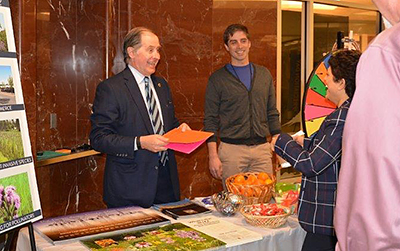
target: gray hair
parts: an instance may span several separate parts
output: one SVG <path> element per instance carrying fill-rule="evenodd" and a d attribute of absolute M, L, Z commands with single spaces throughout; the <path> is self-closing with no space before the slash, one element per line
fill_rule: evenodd
<path fill-rule="evenodd" d="M 136 50 L 140 48 L 141 46 L 141 38 L 143 33 L 147 32 L 152 33 L 154 34 L 155 33 L 151 30 L 147 28 L 143 27 L 135 27 L 128 32 L 124 38 L 123 50 L 124 60 L 127 65 L 129 57 L 129 56 L 127 51 L 128 47 L 132 47 Z"/>

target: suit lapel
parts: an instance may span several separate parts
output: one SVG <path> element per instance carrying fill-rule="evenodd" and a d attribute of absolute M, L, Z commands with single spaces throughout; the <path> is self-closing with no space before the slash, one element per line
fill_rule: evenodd
<path fill-rule="evenodd" d="M 168 89 L 164 85 L 166 84 L 162 82 L 157 78 L 156 78 L 153 76 L 151 76 L 152 81 L 158 97 L 160 103 L 162 115 L 163 116 L 164 130 L 166 132 L 167 127 L 169 120 L 168 122 L 167 108 L 166 110 L 168 103 L 166 90 Z"/>
<path fill-rule="evenodd" d="M 149 133 L 150 134 L 154 134 L 151 122 L 149 117 L 147 108 L 144 102 L 143 97 L 138 86 L 138 85 L 129 68 L 128 67 L 123 71 L 125 81 L 125 85 L 126 85 L 131 95 L 139 110 L 141 116 L 146 128 Z"/>

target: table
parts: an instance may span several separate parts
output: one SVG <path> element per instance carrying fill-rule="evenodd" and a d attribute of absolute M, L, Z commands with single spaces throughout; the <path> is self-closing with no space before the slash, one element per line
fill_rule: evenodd
<path fill-rule="evenodd" d="M 300 251 L 305 237 L 306 233 L 300 226 L 295 216 L 290 216 L 287 222 L 281 227 L 273 229 L 257 227 L 249 225 L 239 213 L 230 217 L 225 217 L 213 210 L 212 214 L 222 219 L 243 227 L 250 230 L 257 232 L 263 235 L 263 239 L 262 240 L 237 246 L 226 248 L 221 248 L 217 250 L 240 251 L 255 251 L 259 250 L 268 251 Z M 38 251 L 73 251 L 88 250 L 84 247 L 78 241 L 65 244 L 60 244 L 54 245 L 46 240 L 36 232 L 35 233 L 36 243 Z M 16 251 L 30 251 L 29 234 L 27 228 L 23 228 L 19 233 Z M 171 219 L 172 224 L 177 221 Z"/>

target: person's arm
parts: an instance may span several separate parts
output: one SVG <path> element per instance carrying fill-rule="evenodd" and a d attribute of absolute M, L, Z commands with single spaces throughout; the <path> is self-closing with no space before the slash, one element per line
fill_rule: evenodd
<path fill-rule="evenodd" d="M 276 142 L 280 135 L 281 134 L 275 134 L 277 135 L 273 135 L 271 139 L 271 144 L 270 142 L 271 150 L 274 151 L 275 151 L 275 148 L 274 150 Z"/>
<path fill-rule="evenodd" d="M 220 102 L 220 98 L 216 87 L 210 76 L 206 90 L 205 99 L 205 106 L 204 104 L 205 109 L 204 122 L 204 131 L 211 132 L 215 134 L 209 138 L 207 142 L 217 142 L 217 134 L 219 129 L 220 119 L 219 112 Z"/>
<path fill-rule="evenodd" d="M 301 146 L 290 136 L 286 134 L 281 134 L 277 140 L 275 146 L 275 152 L 291 164 L 296 169 L 308 177 L 319 175 L 334 162 L 340 159 L 342 151 L 342 136 L 344 124 L 344 118 L 339 119 L 330 119 L 327 123 L 322 138 L 314 143 L 315 144 L 308 149 Z"/>
<path fill-rule="evenodd" d="M 96 150 L 107 154 L 119 156 L 124 155 L 125 157 L 132 158 L 134 157 L 134 137 L 121 135 L 117 134 L 116 123 L 118 120 L 120 108 L 118 100 L 109 82 L 104 81 L 97 86 L 95 98 L 93 105 L 93 113 L 90 118 L 91 122 L 90 142 L 92 147 Z"/>
<path fill-rule="evenodd" d="M 130 158 L 134 158 L 134 151 L 139 149 L 137 139 L 139 138 L 139 143 L 140 149 L 145 149 L 154 152 L 164 151 L 168 148 L 164 147 L 168 144 L 168 139 L 160 135 L 148 135 L 139 137 L 135 137 L 119 135 L 115 129 L 119 114 L 120 109 L 118 100 L 113 89 L 110 84 L 105 81 L 99 84 L 96 90 L 96 94 L 93 106 L 93 113 L 91 117 L 92 128 L 90 134 L 90 138 L 91 146 L 96 150 L 108 154 L 118 156 L 122 156 Z"/>
<path fill-rule="evenodd" d="M 269 127 L 270 133 L 273 137 L 274 136 L 278 134 L 281 133 L 281 126 L 279 116 L 279 112 L 276 106 L 276 96 L 275 89 L 273 84 L 272 77 L 268 70 L 269 80 L 269 84 L 268 82 L 269 90 L 268 88 L 267 113 L 267 120 Z"/>
<path fill-rule="evenodd" d="M 207 144 L 208 148 L 209 160 L 209 166 L 210 172 L 213 177 L 217 179 L 222 179 L 222 164 L 219 158 L 217 150 L 217 143 L 215 142 L 208 142 Z"/>
<path fill-rule="evenodd" d="M 205 98 L 205 110 L 204 127 L 204 131 L 212 132 L 215 134 L 210 137 L 207 141 L 209 160 L 209 168 L 212 176 L 218 179 L 222 179 L 222 165 L 218 155 L 217 146 L 217 135 L 219 128 L 220 119 L 219 115 L 219 111 L 220 99 L 216 88 L 210 77 L 210 79 L 207 86 Z"/>

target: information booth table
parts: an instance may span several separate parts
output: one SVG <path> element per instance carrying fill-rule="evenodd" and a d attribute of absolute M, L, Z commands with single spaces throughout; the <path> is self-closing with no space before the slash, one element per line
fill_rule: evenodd
<path fill-rule="evenodd" d="M 249 251 L 266 250 L 300 251 L 305 237 L 306 233 L 300 226 L 295 216 L 290 216 L 284 225 L 275 229 L 252 226 L 248 224 L 240 213 L 230 217 L 225 217 L 213 210 L 212 215 L 224 220 L 258 233 L 264 237 L 261 240 L 228 248 L 224 247 L 216 250 L 242 251 L 243 250 Z M 88 250 L 78 241 L 62 244 L 58 244 L 54 245 L 45 239 L 35 231 L 37 250 L 42 251 L 71 251 Z M 30 250 L 30 246 L 28 230 L 29 229 L 25 228 L 20 231 L 17 244 L 17 251 L 23 251 Z M 171 223 L 178 222 L 171 218 Z"/>

